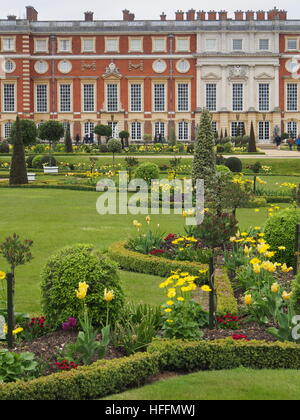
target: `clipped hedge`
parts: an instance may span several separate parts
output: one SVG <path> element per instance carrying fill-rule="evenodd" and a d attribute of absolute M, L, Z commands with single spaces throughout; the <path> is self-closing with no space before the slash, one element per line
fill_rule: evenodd
<path fill-rule="evenodd" d="M 217 297 L 217 313 L 220 315 L 225 315 L 229 313 L 236 315 L 238 312 L 238 306 L 237 301 L 234 296 L 234 291 L 230 280 L 226 270 L 224 268 L 223 270 L 217 269 L 215 275 L 215 285 Z"/>
<path fill-rule="evenodd" d="M 80 367 L 75 370 L 67 372 L 63 372 L 40 378 L 27 382 L 21 382 L 5 384 L 0 384 L 0 400 L 85 400 L 102 397 L 111 394 L 117 393 L 124 390 L 129 387 L 142 385 L 150 376 L 159 373 L 159 354 L 153 352 L 151 353 L 138 353 L 132 356 L 125 358 L 110 360 L 102 360 L 86 367 Z"/>
<path fill-rule="evenodd" d="M 148 347 L 148 352 L 156 354 L 160 352 L 160 370 L 183 371 L 187 372 L 197 370 L 227 370 L 242 367 L 254 369 L 300 369 L 300 345 L 280 342 L 270 343 L 262 341 L 236 341 L 231 338 L 221 340 L 209 341 L 158 340 L 154 340 L 152 344 Z"/>
<path fill-rule="evenodd" d="M 145 274 L 156 275 L 161 277 L 165 277 L 169 276 L 171 271 L 180 270 L 184 272 L 187 271 L 193 275 L 198 275 L 200 270 L 207 269 L 208 265 L 193 262 L 170 260 L 165 258 L 142 254 L 125 248 L 126 242 L 122 240 L 121 242 L 115 243 L 109 248 L 108 253 L 109 257 L 118 263 L 121 268 L 128 271 L 136 272 Z"/>

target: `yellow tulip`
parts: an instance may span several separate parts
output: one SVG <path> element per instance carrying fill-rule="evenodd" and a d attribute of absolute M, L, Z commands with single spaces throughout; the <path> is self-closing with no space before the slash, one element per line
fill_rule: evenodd
<path fill-rule="evenodd" d="M 112 291 L 108 291 L 106 288 L 104 291 L 104 300 L 107 302 L 111 302 L 115 297 L 115 295 L 113 291 L 111 290 Z"/>
<path fill-rule="evenodd" d="M 0 271 L 0 280 L 4 280 L 6 277 L 6 273 L 2 271 Z"/>
<path fill-rule="evenodd" d="M 287 293 L 285 290 L 282 294 L 282 296 L 283 300 L 288 301 L 291 299 L 292 295 L 292 293 Z"/>
<path fill-rule="evenodd" d="M 274 283 L 271 287 L 272 294 L 273 293 L 278 293 L 280 288 L 279 284 L 278 283 Z"/>
<path fill-rule="evenodd" d="M 252 295 L 248 294 L 249 295 L 245 295 L 244 300 L 245 304 L 247 305 L 251 305 L 252 303 Z"/>

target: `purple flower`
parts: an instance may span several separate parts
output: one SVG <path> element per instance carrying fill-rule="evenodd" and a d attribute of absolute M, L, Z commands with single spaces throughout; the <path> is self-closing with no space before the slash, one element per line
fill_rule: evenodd
<path fill-rule="evenodd" d="M 77 323 L 77 319 L 72 317 L 70 317 L 67 321 L 62 324 L 62 328 L 64 331 L 68 331 L 73 328 L 76 327 Z"/>

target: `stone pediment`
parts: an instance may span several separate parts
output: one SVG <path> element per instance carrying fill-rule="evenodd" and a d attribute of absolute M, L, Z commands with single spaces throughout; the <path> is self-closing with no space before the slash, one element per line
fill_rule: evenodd
<path fill-rule="evenodd" d="M 122 78 L 122 76 L 119 71 L 119 70 L 114 63 L 110 63 L 108 67 L 106 67 L 105 73 L 101 76 L 105 79 L 118 79 L 118 80 Z"/>
<path fill-rule="evenodd" d="M 265 72 L 264 72 L 260 74 L 255 77 L 255 80 L 274 80 L 274 76 L 272 76 Z"/>
<path fill-rule="evenodd" d="M 221 77 L 212 72 L 211 72 L 209 73 L 208 73 L 202 77 L 202 80 L 212 81 L 215 80 L 221 80 Z"/>

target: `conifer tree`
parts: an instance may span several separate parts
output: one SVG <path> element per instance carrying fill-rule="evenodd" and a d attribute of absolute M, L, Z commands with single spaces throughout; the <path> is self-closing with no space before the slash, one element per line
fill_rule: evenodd
<path fill-rule="evenodd" d="M 11 163 L 9 185 L 21 185 L 28 184 L 27 170 L 26 167 L 25 154 L 23 140 L 21 122 L 18 116 L 17 117 L 13 134 L 11 139 L 13 146 L 13 153 Z"/>
<path fill-rule="evenodd" d="M 197 179 L 203 179 L 205 186 L 205 193 L 214 188 L 216 172 L 215 142 L 211 116 L 208 110 L 204 110 L 202 113 L 198 132 L 197 141 L 195 146 L 195 150 L 192 173 L 193 181 L 195 184 Z"/>
<path fill-rule="evenodd" d="M 251 122 L 250 136 L 248 148 L 248 152 L 251 153 L 256 153 L 257 151 L 255 135 L 254 130 L 253 122 Z"/>
<path fill-rule="evenodd" d="M 68 126 L 65 133 L 64 143 L 65 145 L 65 152 L 68 153 L 73 153 L 73 148 L 71 136 L 70 131 L 70 127 Z"/>

